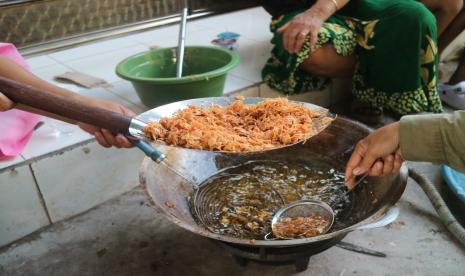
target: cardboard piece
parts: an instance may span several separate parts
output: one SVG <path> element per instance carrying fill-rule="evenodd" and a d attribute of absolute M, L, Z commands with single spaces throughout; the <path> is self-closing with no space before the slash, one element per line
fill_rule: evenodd
<path fill-rule="evenodd" d="M 71 82 L 78 85 L 86 88 L 103 87 L 111 87 L 111 86 L 108 82 L 103 79 L 97 78 L 83 73 L 77 72 L 66 72 L 65 74 L 59 75 L 55 77 L 56 80 L 63 81 Z"/>

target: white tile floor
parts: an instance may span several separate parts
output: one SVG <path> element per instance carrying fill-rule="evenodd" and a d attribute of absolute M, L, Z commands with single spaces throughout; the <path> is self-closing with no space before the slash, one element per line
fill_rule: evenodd
<path fill-rule="evenodd" d="M 12 159 L 2 160 L 0 160 L 0 169 L 2 168 L 11 167 L 9 166 L 14 166 L 25 161 L 25 160 L 22 155 L 18 156 L 17 156 Z"/>
<path fill-rule="evenodd" d="M 67 124 L 63 122 L 46 118 L 44 120 L 45 124 L 37 130 L 28 144 L 22 153 L 22 156 L 27 160 L 34 158 L 38 158 L 49 153 L 60 150 L 64 148 L 69 147 L 81 142 L 92 139 L 90 135 L 80 129 L 76 126 Z M 56 131 L 58 135 L 55 134 Z"/>
<path fill-rule="evenodd" d="M 46 80 L 72 91 L 89 96 L 119 102 L 138 113 L 146 109 L 139 99 L 129 82 L 120 79 L 115 73 L 115 67 L 122 60 L 131 55 L 148 50 L 150 46 L 168 47 L 177 45 L 178 25 L 173 25 L 85 45 L 39 56 L 35 56 L 27 59 L 33 73 Z M 261 8 L 254 8 L 196 20 L 188 21 L 187 45 L 211 45 L 211 41 L 221 32 L 230 31 L 241 34 L 238 51 L 241 61 L 238 67 L 231 72 L 228 76 L 224 92 L 227 93 L 242 89 L 261 82 L 260 71 L 269 55 L 271 34 L 267 28 L 271 17 Z M 25 150 L 22 156 L 9 161 L 0 161 L 0 169 L 11 166 L 26 159 L 35 158 L 71 145 L 91 139 L 91 136 L 78 129 L 59 122 L 54 126 L 69 133 L 56 137 L 50 134 L 51 128 L 46 126 L 39 129 Z M 54 81 L 54 77 L 69 71 L 78 71 L 102 78 L 111 84 L 112 88 L 85 89 L 71 84 Z"/>
<path fill-rule="evenodd" d="M 60 155 L 33 163 L 31 167 L 39 187 L 52 222 L 54 222 L 71 217 L 103 202 L 130 190 L 138 185 L 138 171 L 144 155 L 137 149 L 124 150 L 112 149 L 106 149 L 95 143 L 90 144 L 67 151 Z"/>
<path fill-rule="evenodd" d="M 0 245 L 4 244 L 21 237 L 39 228 L 48 224 L 49 222 L 44 209 L 29 166 L 20 166 L 6 173 L 0 174 L 0 193 L 1 197 L 0 204 Z"/>

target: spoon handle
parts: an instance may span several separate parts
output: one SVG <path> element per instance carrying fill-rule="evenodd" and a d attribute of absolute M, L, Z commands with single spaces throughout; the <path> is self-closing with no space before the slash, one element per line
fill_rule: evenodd
<path fill-rule="evenodd" d="M 335 245 L 337 246 L 337 247 L 354 252 L 379 257 L 386 257 L 387 255 L 385 253 L 373 250 L 356 245 L 349 243 L 341 241 Z"/>
<path fill-rule="evenodd" d="M 369 174 L 367 173 L 365 174 L 359 178 L 360 179 L 356 182 L 352 188 L 345 192 L 345 196 L 346 195 L 352 191 L 353 190 L 361 183 L 362 183 Z"/>

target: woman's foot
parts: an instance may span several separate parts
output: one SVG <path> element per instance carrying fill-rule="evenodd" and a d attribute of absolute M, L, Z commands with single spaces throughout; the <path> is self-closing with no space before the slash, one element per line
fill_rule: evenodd
<path fill-rule="evenodd" d="M 465 80 L 454 85 L 440 84 L 438 84 L 438 89 L 441 100 L 450 106 L 456 109 L 465 110 Z"/>
<path fill-rule="evenodd" d="M 446 93 L 465 94 L 465 81 L 462 81 L 455 84 L 447 84 L 439 83 L 438 86 L 438 90 L 441 94 Z"/>

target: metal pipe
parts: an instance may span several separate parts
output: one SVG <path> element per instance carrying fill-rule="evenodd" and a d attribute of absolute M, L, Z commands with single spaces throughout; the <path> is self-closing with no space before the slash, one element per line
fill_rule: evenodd
<path fill-rule="evenodd" d="M 111 39 L 115 37 L 118 37 L 155 28 L 161 27 L 180 22 L 179 16 L 169 16 L 165 17 L 126 25 L 122 27 L 116 27 L 94 32 L 85 33 L 83 34 L 47 42 L 43 42 L 26 46 L 19 47 L 21 54 L 28 57 L 49 52 L 66 49 L 72 47 L 106 39 Z M 200 18 L 212 15 L 218 14 L 217 12 L 205 11 L 199 11 L 192 15 L 188 15 L 189 19 Z"/>
<path fill-rule="evenodd" d="M 180 28 L 178 41 L 177 58 L 177 64 L 176 77 L 181 79 L 182 75 L 183 68 L 184 52 L 185 43 L 186 31 L 186 24 L 188 12 L 188 7 L 189 6 L 185 5 L 182 11 Z"/>

